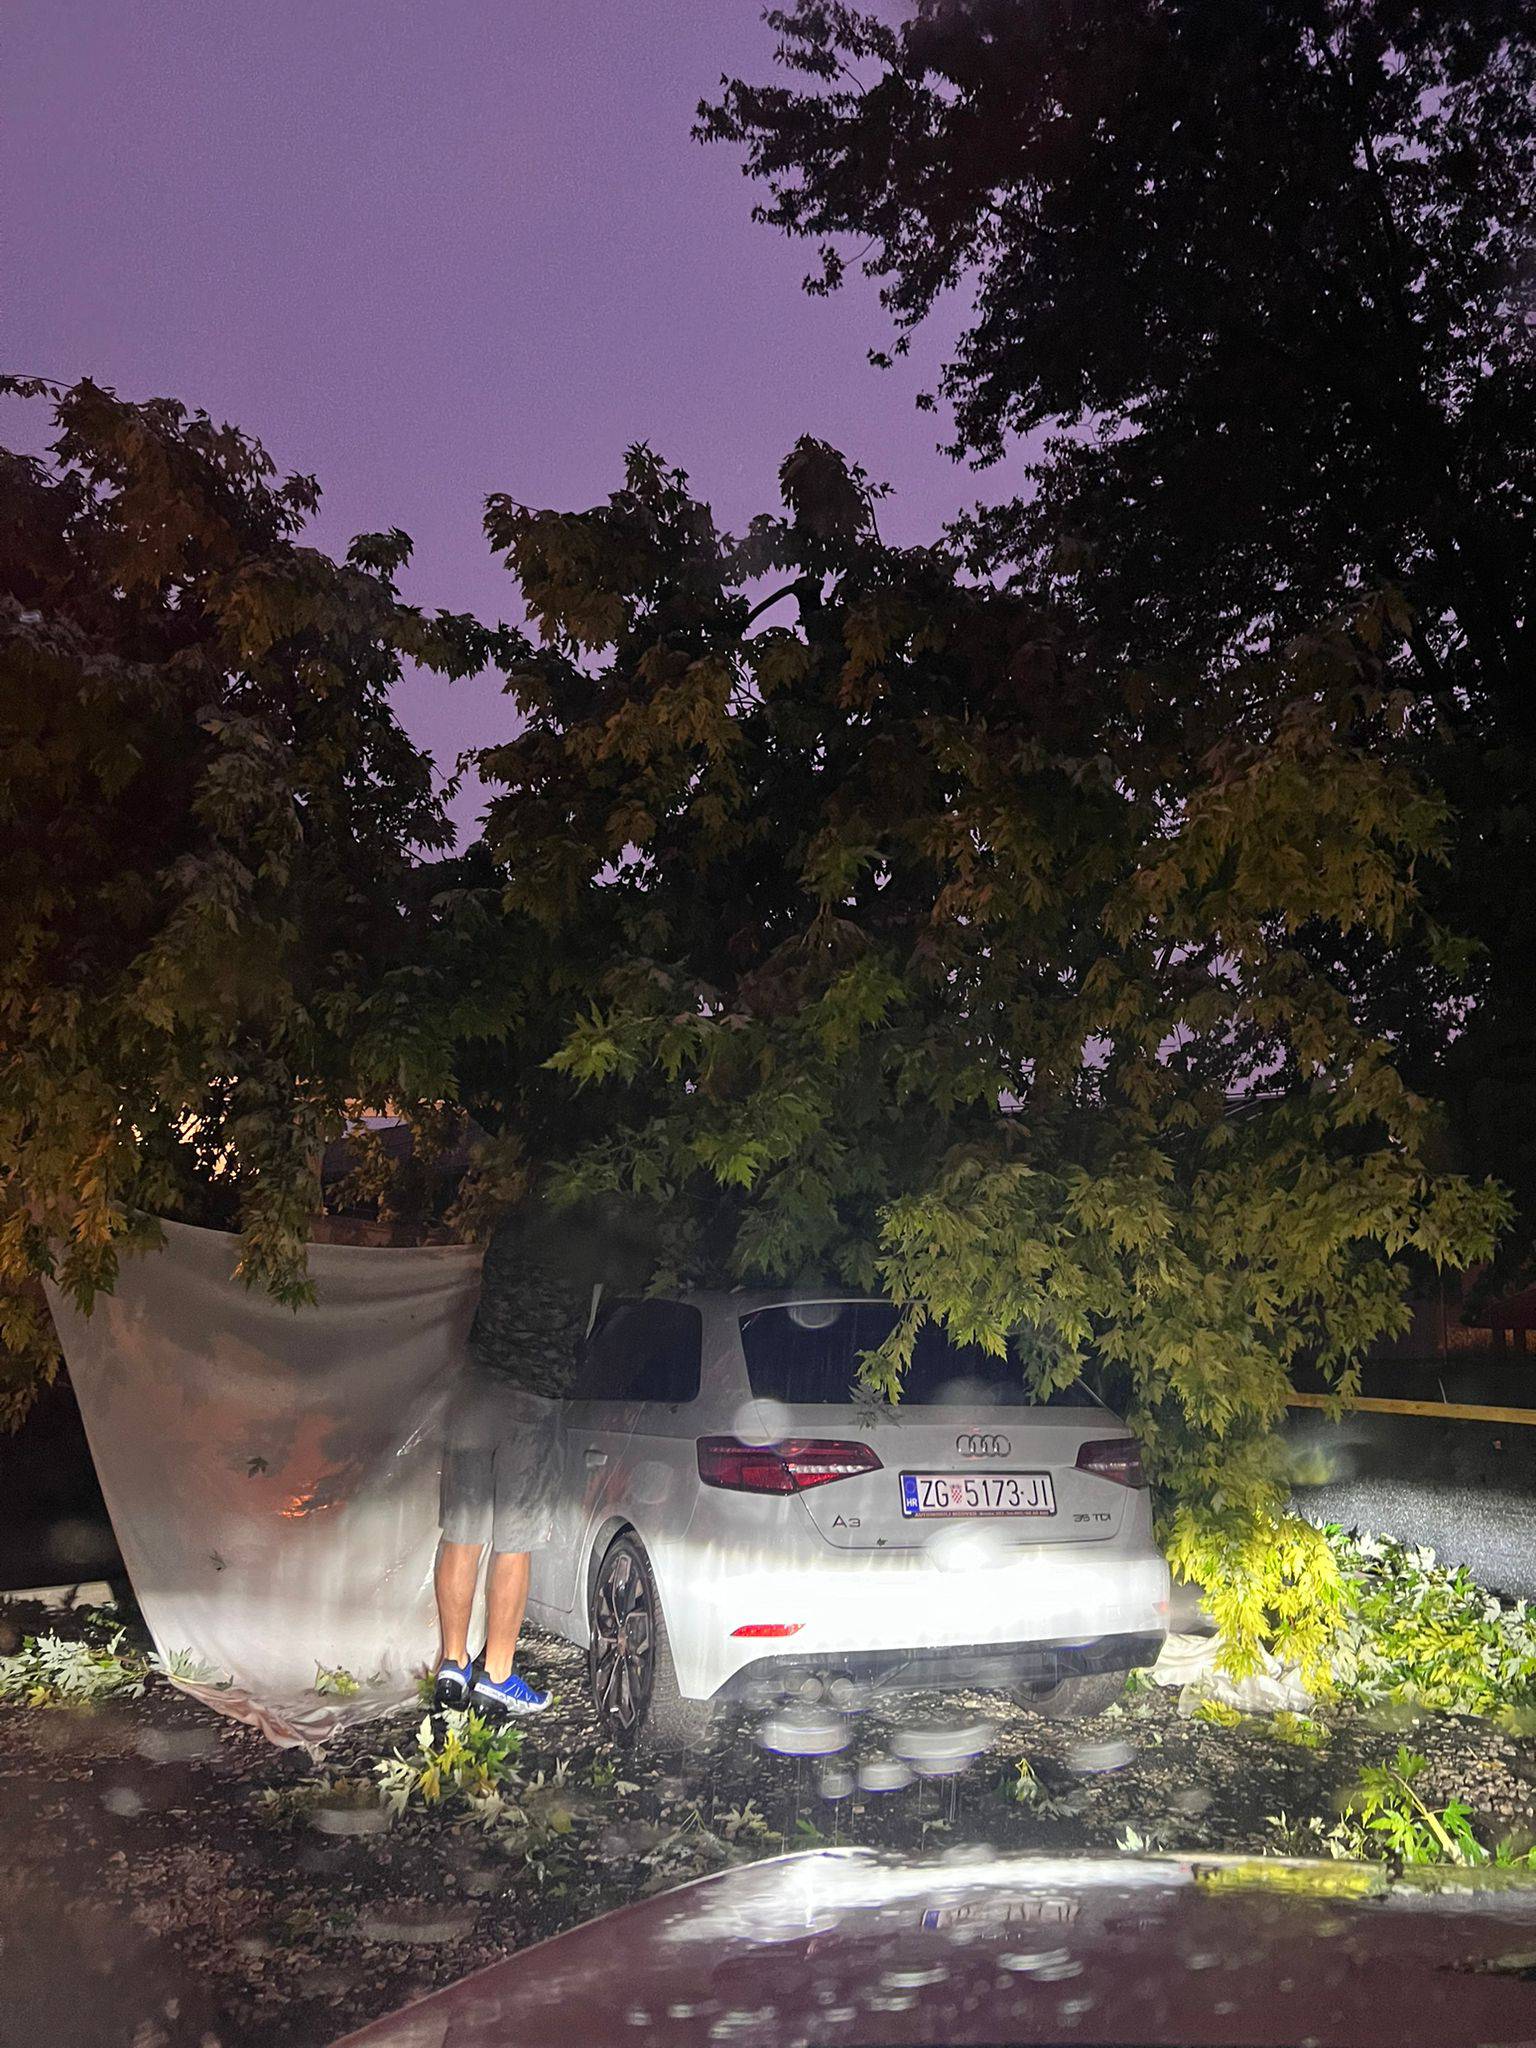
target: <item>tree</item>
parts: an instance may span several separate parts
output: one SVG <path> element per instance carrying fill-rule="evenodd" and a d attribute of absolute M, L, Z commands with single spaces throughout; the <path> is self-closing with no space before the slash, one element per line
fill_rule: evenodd
<path fill-rule="evenodd" d="M 1162 674 L 1217 673 L 1376 589 L 1400 593 L 1391 665 L 1419 769 L 1453 800 L 1452 858 L 1425 885 L 1435 921 L 1475 942 L 1461 968 L 1357 934 L 1331 957 L 1415 1081 L 1452 1095 L 1463 1149 L 1519 1187 L 1527 1214 L 1519 1254 L 1536 1224 L 1536 1038 L 1526 986 L 1536 938 L 1536 692 L 1536 119 L 1536 45 L 1526 4 L 1471 0 L 1450 9 L 1386 0 L 923 0 L 899 26 L 854 7 L 802 0 L 768 14 L 791 84 L 725 83 L 698 132 L 736 145 L 768 192 L 760 218 L 823 244 L 812 290 L 835 288 L 853 263 L 878 281 L 901 348 L 944 293 L 970 293 L 971 314 L 941 381 L 956 423 L 952 450 L 987 465 L 1034 435 L 1018 497 L 961 525 L 972 566 L 1074 602 L 1107 654 Z"/>
<path fill-rule="evenodd" d="M 1140 671 L 1100 660 L 1068 607 L 969 582 L 946 551 L 882 546 L 864 478 L 823 445 L 802 441 L 780 472 L 788 515 L 757 518 L 741 541 L 720 533 L 681 475 L 639 447 L 609 501 L 574 517 L 491 499 L 486 527 L 517 576 L 542 645 L 510 677 L 526 726 L 480 762 L 495 786 L 487 837 L 508 862 L 513 906 L 553 934 L 603 927 L 606 970 L 552 1065 L 610 1100 L 601 1135 L 570 1150 L 559 1179 L 565 1195 L 616 1191 L 677 1206 L 692 1232 L 677 1261 L 685 1274 L 885 1286 L 907 1310 L 895 1338 L 864 1363 L 872 1389 L 892 1399 L 924 1317 L 995 1350 L 1023 1326 L 1039 1386 L 1067 1383 L 1097 1354 L 1148 1446 L 1174 1561 L 1209 1584 L 1239 1660 L 1266 1633 L 1308 1660 L 1321 1655 L 1335 1586 L 1319 1533 L 1288 1518 L 1271 1443 L 1297 1357 L 1310 1351 L 1344 1394 L 1366 1345 L 1403 1324 L 1404 1252 L 1457 1266 L 1487 1253 L 1504 1206 L 1498 1191 L 1427 1169 L 1428 1116 L 1301 933 L 1320 928 L 1397 940 L 1418 916 L 1414 871 L 1439 845 L 1446 816 L 1391 738 L 1390 619 L 1377 601 L 1172 700 Z"/>
<path fill-rule="evenodd" d="M 452 841 L 432 766 L 397 725 L 389 694 L 407 659 L 449 677 L 511 659 L 523 645 L 512 633 L 402 603 L 393 581 L 411 546 L 401 531 L 360 536 L 338 563 L 300 539 L 319 492 L 304 475 L 279 480 L 258 444 L 168 400 L 133 405 L 86 381 L 64 392 L 34 380 L 5 379 L 7 394 L 53 404 L 59 433 L 48 462 L 0 452 L 0 1190 L 0 1423 L 17 1423 L 54 1357 L 38 1276 L 50 1273 L 83 1307 L 112 1286 L 121 1254 L 155 1243 L 162 1214 L 232 1222 L 244 1235 L 243 1275 L 295 1304 L 307 1296 L 303 1248 L 318 1201 L 317 1157 L 357 1105 L 394 1106 L 426 1127 L 452 1113 L 466 1040 L 504 1038 L 527 1014 L 530 934 L 507 927 L 496 873 L 449 873 L 426 858 Z"/>

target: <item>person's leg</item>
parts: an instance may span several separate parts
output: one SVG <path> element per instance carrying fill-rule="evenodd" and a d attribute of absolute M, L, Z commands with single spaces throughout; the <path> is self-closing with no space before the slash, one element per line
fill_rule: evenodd
<path fill-rule="evenodd" d="M 434 1584 L 440 1629 L 440 1659 L 456 1667 L 466 1667 L 470 1663 L 467 1639 L 483 1544 L 452 1541 L 445 1535 L 439 1542 L 434 1571 Z"/>
<path fill-rule="evenodd" d="M 483 1667 L 474 1685 L 474 1699 L 497 1711 L 524 1714 L 540 1712 L 550 1704 L 550 1695 L 525 1682 L 512 1668 L 530 1590 L 530 1550 L 551 1540 L 546 1467 L 550 1459 L 550 1403 L 509 1386 L 501 1404 L 501 1428 L 494 1455 L 494 1506 L 486 1597 L 487 1639 Z"/>
<path fill-rule="evenodd" d="M 473 1682 L 467 1638 L 480 1564 L 491 1531 L 494 1490 L 494 1420 L 482 1377 L 471 1370 L 462 1375 L 446 1420 L 440 1495 L 441 1538 L 434 1565 L 434 1583 L 440 1630 L 440 1656 L 433 1700 L 442 1709 L 466 1705 Z"/>
<path fill-rule="evenodd" d="M 484 1664 L 485 1674 L 496 1683 L 504 1682 L 512 1670 L 517 1644 L 526 1609 L 531 1565 L 527 1551 L 510 1552 L 493 1549 L 487 1575 L 486 1602 L 487 1631 Z"/>

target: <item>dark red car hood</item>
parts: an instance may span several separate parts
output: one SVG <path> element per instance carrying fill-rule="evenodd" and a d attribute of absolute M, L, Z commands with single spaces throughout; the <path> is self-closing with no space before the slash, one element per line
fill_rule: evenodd
<path fill-rule="evenodd" d="M 846 1849 L 791 1856 L 732 1870 L 607 1915 L 461 1981 L 348 2037 L 344 2048 L 666 2048 L 790 2048 L 790 2044 L 1191 2044 L 1251 2048 L 1536 2042 L 1536 1889 L 1498 1882 L 1436 1890 L 1387 1880 L 1376 1867 L 1220 1858 L 1062 1859 L 967 1853 L 933 1864 Z"/>

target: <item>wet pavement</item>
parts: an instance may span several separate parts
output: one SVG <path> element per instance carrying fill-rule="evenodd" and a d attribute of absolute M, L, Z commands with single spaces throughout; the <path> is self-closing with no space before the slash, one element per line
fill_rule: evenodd
<path fill-rule="evenodd" d="M 1481 1584 L 1506 1596 L 1536 1600 L 1536 1427 L 1354 1412 L 1333 1423 L 1317 1412 L 1299 1411 L 1287 1429 L 1296 1477 L 1294 1496 L 1298 1509 L 1313 1520 L 1335 1522 L 1433 1548 L 1444 1563 L 1466 1565 Z M 1453 1401 L 1468 1398 L 1452 1381 L 1446 1391 Z"/>

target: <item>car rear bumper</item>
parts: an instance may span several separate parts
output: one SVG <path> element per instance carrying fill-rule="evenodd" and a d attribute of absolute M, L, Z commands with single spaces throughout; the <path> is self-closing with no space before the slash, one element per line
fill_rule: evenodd
<path fill-rule="evenodd" d="M 824 1551 L 807 1567 L 691 1546 L 661 1557 L 661 1594 L 681 1690 L 694 1699 L 722 1696 L 740 1672 L 768 1661 L 823 1673 L 911 1666 L 914 1657 L 972 1659 L 978 1654 L 1013 1663 L 1030 1653 L 1048 1674 L 1051 1657 L 1119 1638 L 1159 1640 L 1169 1628 L 1169 1567 L 1153 1545 L 1114 1543 L 1030 1547 L 992 1568 L 940 1569 L 920 1555 L 879 1558 Z M 793 1633 L 767 1635 L 787 1625 Z"/>
<path fill-rule="evenodd" d="M 737 1670 L 713 1696 L 719 1702 L 755 1700 L 797 1691 L 806 1678 L 824 1673 L 851 1678 L 857 1686 L 883 1691 L 931 1687 L 1005 1689 L 1023 1685 L 1052 1684 L 1065 1677 L 1144 1668 L 1155 1662 L 1165 1639 L 1163 1631 L 1108 1635 L 1094 1640 L 893 1648 L 836 1655 L 785 1654 L 759 1658 Z"/>

